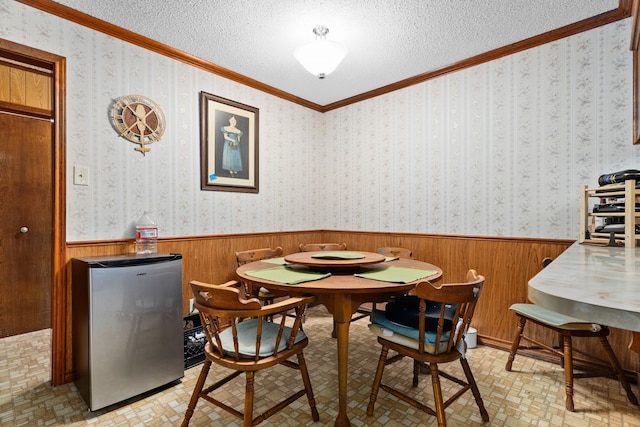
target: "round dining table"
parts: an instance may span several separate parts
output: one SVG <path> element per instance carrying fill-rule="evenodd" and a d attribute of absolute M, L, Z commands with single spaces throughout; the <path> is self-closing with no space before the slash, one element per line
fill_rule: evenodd
<path fill-rule="evenodd" d="M 338 414 L 334 425 L 342 427 L 351 425 L 347 414 L 347 388 L 349 327 L 352 316 L 363 303 L 378 303 L 388 301 L 390 297 L 408 292 L 419 282 L 427 280 L 434 282 L 442 276 L 442 270 L 437 266 L 417 260 L 400 258 L 391 260 L 377 253 L 356 251 L 356 253 L 364 256 L 356 259 L 329 259 L 317 258 L 319 252 L 301 252 L 285 256 L 284 260 L 288 268 L 301 271 L 314 271 L 331 274 L 321 279 L 292 284 L 282 283 L 252 276 L 246 273 L 275 267 L 273 261 L 265 260 L 244 264 L 236 269 L 238 279 L 254 287 L 262 287 L 287 295 L 312 295 L 316 297 L 317 302 L 325 306 L 332 315 L 335 325 L 337 344 L 338 372 Z M 377 280 L 356 276 L 355 273 L 382 271 L 390 267 L 401 267 L 420 270 L 430 270 L 431 274 L 427 277 L 404 283 Z"/>

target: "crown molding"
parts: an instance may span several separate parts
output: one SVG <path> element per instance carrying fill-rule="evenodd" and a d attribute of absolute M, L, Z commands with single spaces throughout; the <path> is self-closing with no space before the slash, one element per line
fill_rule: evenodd
<path fill-rule="evenodd" d="M 207 61 L 117 26 L 49 0 L 16 0 L 21 3 L 108 35 L 136 45 L 203 70 L 242 84 L 302 106 L 323 113 L 421 83 L 447 74 L 468 68 L 525 50 L 602 26 L 632 16 L 632 9 L 637 11 L 640 0 L 621 0 L 617 9 L 580 21 L 576 23 L 471 57 L 448 66 L 412 77 L 326 105 L 319 105 Z M 640 35 L 634 20 L 634 27 L 632 31 L 632 43 L 637 47 Z"/>

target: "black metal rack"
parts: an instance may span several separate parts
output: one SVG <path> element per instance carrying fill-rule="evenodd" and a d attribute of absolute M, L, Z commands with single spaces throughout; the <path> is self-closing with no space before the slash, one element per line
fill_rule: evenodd
<path fill-rule="evenodd" d="M 184 366 L 186 370 L 203 362 L 205 358 L 204 353 L 204 349 L 206 342 L 206 338 L 204 334 L 199 314 L 197 312 L 188 315 L 184 317 Z"/>

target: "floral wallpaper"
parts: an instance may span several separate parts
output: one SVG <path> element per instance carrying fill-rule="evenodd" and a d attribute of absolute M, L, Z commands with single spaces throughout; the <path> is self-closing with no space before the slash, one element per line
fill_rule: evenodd
<path fill-rule="evenodd" d="M 583 33 L 337 110 L 327 113 L 328 130 L 335 124 L 344 125 L 347 130 L 336 128 L 335 139 L 331 136 L 326 157 L 330 175 L 343 177 L 335 191 L 328 193 L 332 214 L 324 220 L 328 229 L 379 230 L 474 235 L 536 237 L 578 239 L 580 190 L 583 185 L 595 186 L 599 175 L 629 168 L 640 169 L 640 146 L 632 146 L 632 53 L 629 49 L 630 19 Z"/>
<path fill-rule="evenodd" d="M 0 37 L 67 57 L 67 241 L 132 238 L 135 220 L 147 209 L 159 226 L 161 237 L 313 229 L 330 229 L 578 239 L 580 186 L 596 185 L 599 174 L 640 166 L 640 146 L 632 146 L 632 54 L 629 48 L 630 20 L 625 20 L 323 114 L 305 108 L 31 8 L 11 0 L 0 0 Z M 200 191 L 199 94 L 200 90 L 259 108 L 259 194 Z M 152 150 L 144 156 L 134 150 L 135 145 L 118 136 L 109 122 L 109 108 L 118 96 L 139 93 L 161 104 L 168 123 L 163 139 L 149 146 Z M 73 165 L 89 166 L 90 186 L 73 186 Z"/>

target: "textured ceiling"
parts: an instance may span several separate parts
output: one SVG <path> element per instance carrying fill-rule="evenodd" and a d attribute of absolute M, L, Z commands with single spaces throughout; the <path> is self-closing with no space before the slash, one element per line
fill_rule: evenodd
<path fill-rule="evenodd" d="M 183 0 L 179 1 L 157 0 L 58 0 L 56 2 L 175 48 L 318 105 L 326 105 L 453 64 L 460 61 L 618 8 L 619 0 L 283 0 Z M 292 56 L 295 48 L 314 39 L 312 28 L 318 25 L 326 25 L 329 29 L 328 39 L 343 43 L 350 49 L 347 57 L 334 73 L 322 81 L 308 73 Z"/>

